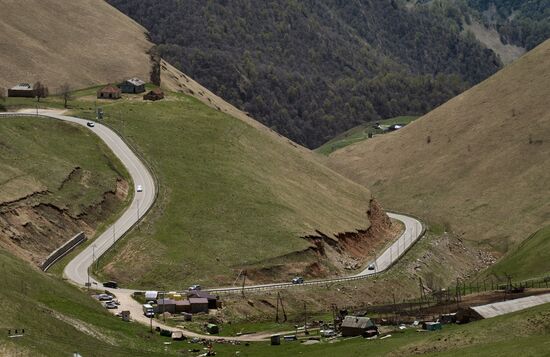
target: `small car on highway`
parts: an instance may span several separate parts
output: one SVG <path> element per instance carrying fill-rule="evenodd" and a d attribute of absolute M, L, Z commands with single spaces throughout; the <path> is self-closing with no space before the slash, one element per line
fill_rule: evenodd
<path fill-rule="evenodd" d="M 372 263 L 368 265 L 368 270 L 375 270 L 376 267 L 374 263 Z"/>
<path fill-rule="evenodd" d="M 199 291 L 201 290 L 201 286 L 199 285 L 193 285 L 189 287 L 188 290 L 191 291 Z"/>
<path fill-rule="evenodd" d="M 304 281 L 303 277 L 296 277 L 294 278 L 293 278 L 291 282 L 293 283 L 291 284 L 303 284 L 304 282 Z"/>
<path fill-rule="evenodd" d="M 143 190 L 143 189 L 142 185 L 137 185 L 136 191 L 138 192 L 142 192 Z"/>
<path fill-rule="evenodd" d="M 88 123 L 87 121 L 87 126 L 90 127 L 95 127 L 95 123 L 90 121 Z"/>

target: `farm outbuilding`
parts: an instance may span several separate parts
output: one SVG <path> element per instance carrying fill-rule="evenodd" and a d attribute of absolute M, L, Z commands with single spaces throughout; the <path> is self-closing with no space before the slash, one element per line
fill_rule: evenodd
<path fill-rule="evenodd" d="M 373 336 L 378 334 L 378 328 L 370 318 L 366 317 L 346 316 L 343 321 L 341 327 L 342 337 L 362 336 Z"/>
<path fill-rule="evenodd" d="M 190 298 L 202 298 L 207 299 L 208 303 L 208 308 L 211 309 L 217 309 L 218 301 L 218 297 L 203 291 L 191 291 L 187 293 L 187 297 Z"/>
<path fill-rule="evenodd" d="M 164 98 L 164 92 L 158 87 L 150 91 L 143 96 L 143 99 L 146 100 L 155 101 L 160 100 Z"/>
<path fill-rule="evenodd" d="M 97 91 L 97 98 L 100 99 L 117 99 L 121 98 L 121 90 L 117 87 L 112 85 L 108 85 Z"/>
<path fill-rule="evenodd" d="M 8 90 L 8 97 L 25 97 L 32 98 L 36 96 L 35 90 L 33 88 L 29 83 L 21 83 L 9 89 Z"/>
<path fill-rule="evenodd" d="M 158 299 L 157 301 L 157 305 L 155 306 L 154 311 L 157 314 L 167 312 L 174 314 L 176 313 L 176 301 L 171 299 Z"/>
<path fill-rule="evenodd" d="M 189 300 L 191 308 L 191 313 L 198 313 L 203 312 L 208 313 L 209 309 L 208 308 L 208 300 L 205 298 L 189 298 Z"/>
<path fill-rule="evenodd" d="M 145 82 L 137 78 L 132 78 L 122 82 L 119 86 L 119 87 L 123 93 L 127 93 L 136 94 L 140 93 L 145 92 Z"/>

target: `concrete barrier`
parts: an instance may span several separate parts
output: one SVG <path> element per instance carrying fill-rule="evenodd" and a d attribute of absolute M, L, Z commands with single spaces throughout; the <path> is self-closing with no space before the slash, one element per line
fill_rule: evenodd
<path fill-rule="evenodd" d="M 42 264 L 41 267 L 42 271 L 46 271 L 58 260 L 74 249 L 77 246 L 83 242 L 87 239 L 84 233 L 80 232 L 72 238 L 66 242 L 60 247 L 50 254 Z"/>

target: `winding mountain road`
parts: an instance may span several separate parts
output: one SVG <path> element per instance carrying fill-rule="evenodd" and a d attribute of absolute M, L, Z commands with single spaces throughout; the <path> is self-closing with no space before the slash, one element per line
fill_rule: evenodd
<path fill-rule="evenodd" d="M 143 192 L 136 192 L 130 205 L 126 211 L 90 245 L 84 249 L 68 263 L 64 270 L 64 276 L 69 280 L 79 286 L 84 286 L 88 283 L 93 287 L 101 287 L 100 283 L 89 275 L 89 269 L 95 260 L 102 255 L 121 237 L 135 225 L 152 206 L 156 197 L 156 187 L 154 179 L 150 171 L 118 134 L 109 128 L 97 122 L 94 127 L 87 127 L 88 120 L 64 115 L 48 110 L 41 110 L 37 113 L 43 117 L 52 118 L 81 125 L 96 133 L 120 160 L 127 169 L 136 188 L 139 184 L 143 187 Z M 287 282 L 283 283 L 265 284 L 246 286 L 245 290 L 267 290 L 309 285 L 314 285 L 363 279 L 386 270 L 394 264 L 423 234 L 425 229 L 421 222 L 415 218 L 406 215 L 395 213 L 387 213 L 391 218 L 401 221 L 406 227 L 398 239 L 389 246 L 384 252 L 368 265 L 374 264 L 374 269 L 366 268 L 358 274 L 347 277 L 311 280 L 298 285 Z M 142 315 L 140 304 L 131 298 L 131 293 L 138 290 L 122 289 L 111 290 L 121 300 L 121 309 L 130 310 L 133 318 L 140 322 L 150 324 L 149 319 Z M 260 334 L 247 336 L 231 337 L 232 340 L 255 341 L 266 339 L 269 334 Z M 209 292 L 228 293 L 241 291 L 243 287 L 225 287 L 208 289 Z M 189 337 L 218 338 L 213 336 L 202 335 L 185 330 L 181 331 Z M 166 326 L 156 321 L 153 325 L 174 329 Z M 4 115 L 21 115 L 21 113 L 0 113 Z M 31 113 L 37 114 L 35 110 Z"/>

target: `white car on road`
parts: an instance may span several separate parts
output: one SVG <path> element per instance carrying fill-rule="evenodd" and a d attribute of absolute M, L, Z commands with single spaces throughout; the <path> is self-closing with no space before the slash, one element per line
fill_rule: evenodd
<path fill-rule="evenodd" d="M 137 189 L 136 187 L 137 192 L 142 192 L 143 190 L 143 189 L 142 185 L 137 185 Z"/>

